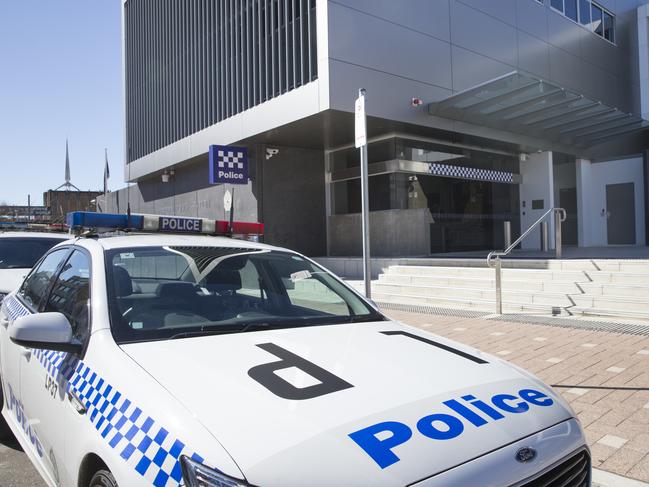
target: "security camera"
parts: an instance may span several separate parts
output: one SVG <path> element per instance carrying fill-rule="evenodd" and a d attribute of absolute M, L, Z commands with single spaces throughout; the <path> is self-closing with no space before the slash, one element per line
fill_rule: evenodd
<path fill-rule="evenodd" d="M 521 162 L 525 162 L 529 159 L 529 155 L 525 153 L 520 153 L 519 156 L 519 161 Z"/>
<path fill-rule="evenodd" d="M 266 151 L 266 158 L 267 160 L 276 155 L 279 153 L 279 149 L 277 148 L 267 148 Z"/>
<path fill-rule="evenodd" d="M 424 103 L 422 99 L 415 97 L 411 99 L 411 106 L 413 107 L 417 107 L 423 105 Z"/>

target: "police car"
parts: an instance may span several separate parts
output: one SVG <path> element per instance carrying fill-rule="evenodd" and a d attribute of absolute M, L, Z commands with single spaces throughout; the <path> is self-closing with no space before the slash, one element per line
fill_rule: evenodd
<path fill-rule="evenodd" d="M 20 231 L 0 232 L 0 304 L 6 295 L 18 287 L 22 282 L 25 276 L 36 262 L 42 257 L 45 252 L 55 245 L 70 238 L 68 235 L 42 232 Z"/>
<path fill-rule="evenodd" d="M 2 305 L 0 333 L 3 415 L 31 460 L 49 485 L 90 487 L 135 486 L 456 486 L 590 486 L 590 455 L 576 415 L 558 394 L 530 374 L 499 359 L 453 341 L 389 320 L 371 303 L 327 271 L 299 253 L 254 242 L 186 233 L 99 237 L 95 234 L 109 228 L 227 233 L 261 233 L 260 225 L 150 216 L 71 214 L 70 226 L 85 236 L 53 248 Z"/>

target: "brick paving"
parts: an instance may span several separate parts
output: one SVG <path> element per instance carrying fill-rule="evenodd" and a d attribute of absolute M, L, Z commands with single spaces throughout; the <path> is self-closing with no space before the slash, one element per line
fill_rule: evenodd
<path fill-rule="evenodd" d="M 502 321 L 432 315 L 386 310 L 386 314 L 405 323 L 475 347 L 523 367 L 553 386 L 574 408 L 585 430 L 585 434 L 591 450 L 593 467 L 649 483 L 649 337 L 588 330 L 570 329 L 531 324 L 510 323 Z"/>

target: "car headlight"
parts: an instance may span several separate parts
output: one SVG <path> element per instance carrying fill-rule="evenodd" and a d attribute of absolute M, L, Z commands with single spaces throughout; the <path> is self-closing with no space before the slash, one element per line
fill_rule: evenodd
<path fill-rule="evenodd" d="M 227 476 L 220 472 L 195 461 L 184 455 L 180 457 L 181 468 L 184 481 L 186 487 L 246 487 L 250 485 L 242 481 Z"/>

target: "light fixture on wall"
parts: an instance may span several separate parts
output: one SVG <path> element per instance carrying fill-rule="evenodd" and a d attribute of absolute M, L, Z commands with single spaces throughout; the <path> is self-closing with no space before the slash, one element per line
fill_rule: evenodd
<path fill-rule="evenodd" d="M 164 171 L 161 176 L 161 179 L 163 183 L 167 183 L 171 180 L 169 179 L 175 175 L 175 170 L 173 169 L 169 169 L 171 170 L 164 170 Z"/>
<path fill-rule="evenodd" d="M 529 155 L 525 153 L 520 153 L 519 156 L 519 162 L 525 162 L 529 159 Z"/>

